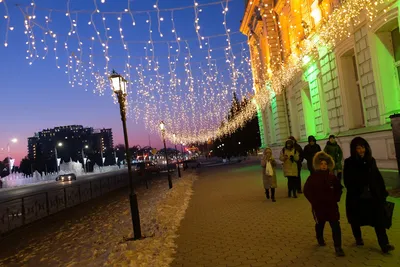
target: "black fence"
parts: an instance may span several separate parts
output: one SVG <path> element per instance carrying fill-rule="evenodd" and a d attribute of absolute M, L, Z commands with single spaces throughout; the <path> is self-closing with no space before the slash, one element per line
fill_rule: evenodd
<path fill-rule="evenodd" d="M 85 182 L 73 183 L 69 186 L 54 190 L 45 191 L 0 202 L 0 236 L 15 229 L 28 224 L 65 209 L 98 197 L 116 189 L 124 187 L 128 185 L 128 174 L 124 173 L 96 179 Z"/>

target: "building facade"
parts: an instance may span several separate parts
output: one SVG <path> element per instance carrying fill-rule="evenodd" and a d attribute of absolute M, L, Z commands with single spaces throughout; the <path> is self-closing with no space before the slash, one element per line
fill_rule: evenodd
<path fill-rule="evenodd" d="M 28 138 L 28 158 L 31 160 L 36 160 L 40 158 L 45 161 L 55 158 L 55 150 L 57 146 L 57 155 L 65 161 L 69 160 L 71 158 L 75 160 L 82 160 L 82 151 L 87 151 L 83 153 L 100 153 L 108 150 L 113 151 L 113 138 L 112 129 L 94 129 L 90 127 L 84 127 L 81 125 L 69 125 L 67 126 L 62 126 L 49 129 L 45 129 Z"/>
<path fill-rule="evenodd" d="M 291 134 L 304 146 L 309 135 L 315 135 L 323 149 L 329 134 L 335 134 L 346 158 L 350 153 L 350 141 L 356 136 L 364 137 L 370 144 L 375 158 L 380 168 L 397 169 L 397 164 L 394 143 L 389 116 L 400 111 L 400 42 L 398 1 L 376 1 L 377 16 L 372 16 L 367 12 L 371 1 L 355 0 L 252 0 L 246 2 L 246 8 L 240 31 L 247 36 L 251 56 L 255 95 L 268 89 L 271 80 L 278 79 L 285 81 L 279 90 L 274 89 L 268 104 L 258 108 L 259 127 L 263 146 L 271 146 L 277 155 L 285 141 Z M 358 4 L 359 11 L 356 16 L 342 26 L 342 18 L 338 18 L 337 36 L 346 31 L 346 36 L 338 39 L 329 46 L 323 45 L 316 48 L 314 53 L 304 56 L 307 44 L 311 42 L 318 43 L 326 23 L 342 14 L 340 9 L 357 10 L 354 3 Z M 282 66 L 288 66 L 298 55 L 302 55 L 300 68 L 287 68 L 282 71 Z M 335 31 L 328 33 L 324 35 L 334 35 Z M 277 78 L 276 73 L 282 75 Z"/>

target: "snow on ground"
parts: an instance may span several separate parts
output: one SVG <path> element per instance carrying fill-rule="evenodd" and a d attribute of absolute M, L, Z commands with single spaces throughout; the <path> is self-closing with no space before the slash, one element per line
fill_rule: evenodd
<path fill-rule="evenodd" d="M 147 238 L 137 241 L 125 241 L 126 237 L 132 237 L 132 226 L 128 196 L 124 194 L 119 194 L 103 205 L 98 206 L 79 219 L 66 221 L 52 230 L 45 230 L 43 234 L 32 234 L 30 238 L 19 237 L 25 241 L 19 242 L 20 246 L 11 249 L 8 255 L 1 255 L 0 266 L 56 266 L 170 266 L 176 246 L 174 242 L 178 228 L 188 206 L 192 193 L 192 185 L 196 178 L 195 174 L 185 172 L 182 178 L 173 180 L 173 188 L 169 191 L 165 176 L 150 183 L 150 190 L 142 187 L 137 190 L 141 220 L 142 232 Z"/>

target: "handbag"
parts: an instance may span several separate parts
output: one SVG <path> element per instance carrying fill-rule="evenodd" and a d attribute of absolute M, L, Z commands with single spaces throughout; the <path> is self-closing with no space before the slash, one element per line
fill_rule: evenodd
<path fill-rule="evenodd" d="M 392 202 L 386 201 L 384 205 L 384 225 L 386 229 L 390 229 L 390 228 L 392 225 L 392 221 L 394 208 L 395 204 Z"/>
<path fill-rule="evenodd" d="M 266 166 L 266 175 L 269 176 L 273 176 L 273 169 L 270 161 L 267 161 Z"/>

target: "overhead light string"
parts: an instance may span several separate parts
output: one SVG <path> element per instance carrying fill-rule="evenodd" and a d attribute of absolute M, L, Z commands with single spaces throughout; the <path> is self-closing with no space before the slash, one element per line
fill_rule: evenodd
<path fill-rule="evenodd" d="M 4 8 L 5 12 L 4 19 L 6 19 L 7 22 L 6 23 L 5 35 L 4 44 L 5 47 L 8 47 L 8 37 L 9 31 L 13 31 L 14 29 L 14 27 L 11 27 L 10 24 L 11 19 L 10 18 L 9 10 L 7 5 L 6 0 L 0 0 L 0 3 L 3 3 Z"/>
<path fill-rule="evenodd" d="M 195 17 L 194 24 L 195 29 L 199 44 L 199 48 L 202 49 L 202 36 L 200 35 L 199 14 L 199 4 L 194 0 L 194 4 L 193 9 L 194 7 L 194 13 Z"/>

